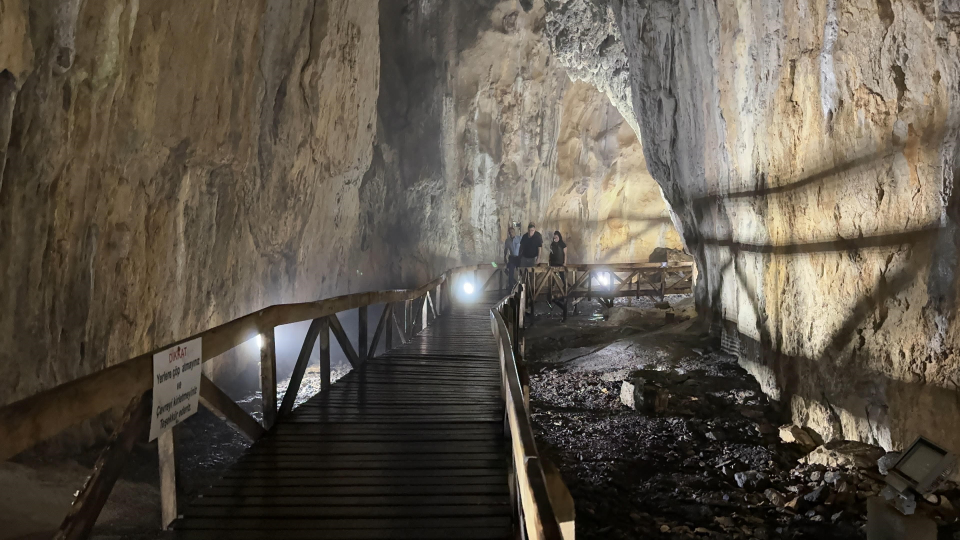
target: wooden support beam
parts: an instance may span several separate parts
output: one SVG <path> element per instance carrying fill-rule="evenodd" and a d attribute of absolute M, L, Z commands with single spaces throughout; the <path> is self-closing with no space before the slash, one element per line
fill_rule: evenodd
<path fill-rule="evenodd" d="M 318 334 L 318 344 L 320 355 L 321 381 L 321 392 L 329 390 L 331 383 L 330 335 L 330 329 L 329 318 L 322 317 Z"/>
<path fill-rule="evenodd" d="M 618 286 L 615 288 L 615 292 L 618 292 L 622 290 L 629 290 L 629 286 L 633 279 L 638 273 L 635 271 L 631 272 L 627 278 L 620 281 L 618 277 L 619 282 Z"/>
<path fill-rule="evenodd" d="M 427 296 L 429 306 L 434 320 L 436 320 L 439 316 L 437 308 L 429 292 Z M 437 296 L 439 302 L 439 295 L 434 295 Z"/>
<path fill-rule="evenodd" d="M 372 339 L 369 352 L 370 357 L 375 357 L 380 338 L 385 329 L 389 332 L 388 318 L 390 314 L 391 304 L 385 304 Z"/>
<path fill-rule="evenodd" d="M 322 317 L 321 319 L 314 319 L 308 329 L 299 355 L 293 371 L 278 414 L 279 419 L 286 416 L 293 410 L 299 390 L 320 330 Z"/>
<path fill-rule="evenodd" d="M 200 403 L 218 417 L 236 430 L 247 439 L 253 443 L 265 434 L 263 427 L 251 416 L 238 405 L 218 387 L 205 375 L 201 375 L 200 395 L 199 397 Z"/>
<path fill-rule="evenodd" d="M 479 290 L 478 292 L 485 292 L 489 284 L 493 282 L 494 278 L 500 275 L 500 268 L 496 268 L 484 284 Z"/>
<path fill-rule="evenodd" d="M 677 285 L 689 279 L 693 276 L 682 276 L 673 283 L 667 286 L 665 290 L 668 291 L 672 290 Z"/>
<path fill-rule="evenodd" d="M 158 446 L 160 490 L 161 506 L 161 526 L 162 530 L 168 530 L 171 524 L 176 520 L 178 515 L 177 490 L 179 482 L 175 450 L 176 432 L 176 425 L 174 427 L 160 434 L 157 440 Z"/>
<path fill-rule="evenodd" d="M 367 360 L 368 356 L 368 317 L 367 306 L 358 307 L 358 356 L 361 364 Z"/>
<path fill-rule="evenodd" d="M 331 315 L 328 317 L 330 329 L 336 338 L 348 360 L 355 369 L 360 367 L 362 364 L 359 357 L 342 326 L 337 315 Z"/>
<path fill-rule="evenodd" d="M 406 300 L 404 303 L 404 309 L 402 333 L 404 343 L 409 342 L 413 334 L 412 326 L 413 326 L 413 300 Z"/>
<path fill-rule="evenodd" d="M 271 328 L 261 334 L 262 343 L 260 369 L 261 391 L 262 415 L 264 428 L 268 430 L 273 426 L 276 420 L 277 410 L 276 347 L 274 329 Z"/>
<path fill-rule="evenodd" d="M 573 290 L 576 290 L 582 287 L 585 281 L 586 281 L 590 278 L 591 274 L 588 270 L 587 272 L 583 272 L 580 276 L 575 279 L 574 283 Z M 575 274 L 578 271 L 574 271 Z"/>
<path fill-rule="evenodd" d="M 397 332 L 402 344 L 406 344 L 408 340 L 405 335 L 403 326 L 397 318 L 397 314 L 395 309 L 391 309 L 391 317 L 396 328 Z M 406 311 L 406 305 L 404 305 L 403 310 Z M 390 339 L 392 335 L 388 334 L 388 339 Z"/>
<path fill-rule="evenodd" d="M 557 287 L 560 292 L 559 296 L 565 297 L 567 296 L 566 285 L 560 277 L 559 272 L 553 272 L 551 278 L 553 282 Z"/>
<path fill-rule="evenodd" d="M 543 291 L 544 286 L 548 284 L 551 273 L 552 275 L 552 270 L 548 268 L 543 273 L 543 277 L 539 280 L 539 284 L 537 284 L 533 297 L 535 301 L 535 299 L 540 296 Z M 534 271 L 534 282 L 537 282 L 536 275 L 537 271 Z"/>
<path fill-rule="evenodd" d="M 150 424 L 152 401 L 152 392 L 147 392 L 134 398 L 127 407 L 117 430 L 113 433 L 107 446 L 100 455 L 94 467 L 93 472 L 80 491 L 54 537 L 55 540 L 79 540 L 88 538 L 91 531 L 136 442 L 145 440 Z"/>

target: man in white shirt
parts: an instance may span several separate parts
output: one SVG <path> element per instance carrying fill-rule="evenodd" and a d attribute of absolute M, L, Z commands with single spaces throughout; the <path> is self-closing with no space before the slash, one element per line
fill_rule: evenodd
<path fill-rule="evenodd" d="M 504 253 L 504 261 L 507 266 L 507 272 L 509 280 L 509 287 L 511 290 L 516 282 L 515 274 L 517 266 L 519 268 L 520 260 L 519 252 L 520 248 L 520 237 L 515 235 L 515 229 L 512 227 L 508 227 L 508 236 L 504 242 L 503 255 Z"/>

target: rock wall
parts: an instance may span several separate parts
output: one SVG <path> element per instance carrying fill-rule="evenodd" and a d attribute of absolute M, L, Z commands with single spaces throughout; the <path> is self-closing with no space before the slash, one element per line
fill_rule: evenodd
<path fill-rule="evenodd" d="M 356 218 L 363 210 L 359 185 L 372 159 L 379 83 L 379 32 L 376 0 L 244 0 L 237 2 L 78 0 L 1 0 L 0 11 L 0 121 L 0 172 L 0 270 L 4 276 L 0 307 L 0 402 L 8 403 L 273 303 L 312 299 L 377 283 L 357 278 L 356 267 L 374 267 L 382 258 L 374 245 L 361 252 Z"/>
<path fill-rule="evenodd" d="M 422 209 L 391 221 L 392 243 L 403 246 L 400 257 L 417 257 L 417 266 L 437 271 L 462 261 L 472 263 L 501 260 L 502 241 L 510 222 L 536 222 L 541 231 L 562 231 L 567 244 L 571 262 L 645 261 L 654 248 L 681 246 L 658 186 L 648 173 L 638 136 L 608 97 L 590 84 L 574 81 L 575 76 L 559 64 L 544 33 L 548 16 L 543 2 L 487 1 L 471 2 L 381 2 L 382 74 L 377 153 L 380 166 L 372 168 L 371 185 L 406 185 L 405 207 Z"/>
<path fill-rule="evenodd" d="M 960 4 L 955 0 L 778 0 L 698 2 L 690 0 L 557 1 L 550 17 L 560 22 L 550 33 L 560 49 L 584 48 L 588 53 L 564 57 L 588 78 L 607 79 L 596 43 L 619 39 L 627 60 L 632 101 L 650 171 L 663 188 L 688 248 L 696 255 L 700 271 L 697 292 L 699 308 L 738 345 L 741 360 L 769 394 L 790 405 L 794 418 L 830 438 L 861 439 L 891 448 L 908 444 L 921 433 L 960 452 L 960 363 L 957 358 L 958 198 L 953 185 L 960 166 L 958 139 L 960 92 Z M 605 22 L 591 30 L 583 13 Z M 616 31 L 605 30 L 615 20 Z"/>
<path fill-rule="evenodd" d="M 573 262 L 644 260 L 655 247 L 679 247 L 658 187 L 648 173 L 638 137 L 607 97 L 589 84 L 573 81 L 552 53 L 544 35 L 546 12 L 543 2 L 395 0 L 243 0 L 231 3 L 142 0 L 0 0 L 0 272 L 0 406 L 272 304 L 316 299 L 342 293 L 419 284 L 452 266 L 498 260 L 508 221 L 536 221 L 543 229 L 564 231 Z M 84 427 L 86 436 L 101 435 L 101 421 Z M 224 370 L 236 369 L 237 358 L 229 358 Z"/>

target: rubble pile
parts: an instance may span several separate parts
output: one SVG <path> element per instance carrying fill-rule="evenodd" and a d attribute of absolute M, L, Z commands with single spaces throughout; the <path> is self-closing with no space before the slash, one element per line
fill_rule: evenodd
<path fill-rule="evenodd" d="M 527 343 L 532 409 L 542 454 L 556 463 L 577 504 L 577 538 L 865 539 L 866 500 L 879 494 L 885 484 L 883 475 L 898 455 L 874 446 L 850 441 L 822 441 L 817 433 L 783 421 L 786 413 L 762 394 L 755 380 L 740 368 L 735 359 L 720 352 L 711 339 L 695 332 L 639 331 L 629 336 L 613 325 L 608 326 L 610 347 L 604 347 L 598 336 L 606 323 L 569 320 L 564 327 L 545 317 L 543 323 L 554 328 L 528 333 Z M 591 335 L 593 353 L 568 362 L 555 350 L 571 339 L 573 330 Z M 623 350 L 634 351 L 637 362 L 632 369 L 624 369 Z M 952 483 L 943 500 L 960 500 Z M 608 367 L 602 362 L 607 349 L 615 352 Z"/>

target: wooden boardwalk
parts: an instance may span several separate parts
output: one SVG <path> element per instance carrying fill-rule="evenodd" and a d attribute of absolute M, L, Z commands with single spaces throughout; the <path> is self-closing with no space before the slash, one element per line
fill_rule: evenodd
<path fill-rule="evenodd" d="M 508 456 L 504 436 L 498 351 L 491 330 L 489 302 L 470 305 L 456 304 L 410 342 L 368 362 L 335 383 L 328 392 L 313 397 L 280 422 L 212 486 L 184 510 L 184 517 L 175 523 L 176 537 L 184 539 L 438 539 L 507 539 L 513 534 L 508 478 Z"/>

